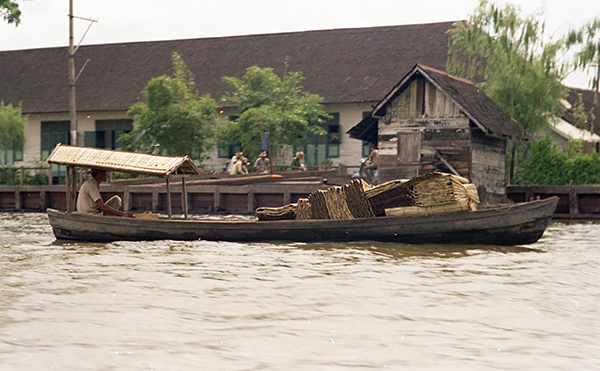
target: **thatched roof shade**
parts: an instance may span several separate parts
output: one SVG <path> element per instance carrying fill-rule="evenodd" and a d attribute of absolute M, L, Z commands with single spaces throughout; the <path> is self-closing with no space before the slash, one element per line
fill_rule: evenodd
<path fill-rule="evenodd" d="M 161 176 L 166 176 L 174 174 L 199 174 L 199 169 L 188 156 L 163 156 L 131 152 L 109 150 L 86 147 L 82 147 L 63 145 L 59 144 L 50 155 L 47 160 L 48 163 L 80 167 L 150 175 Z"/>

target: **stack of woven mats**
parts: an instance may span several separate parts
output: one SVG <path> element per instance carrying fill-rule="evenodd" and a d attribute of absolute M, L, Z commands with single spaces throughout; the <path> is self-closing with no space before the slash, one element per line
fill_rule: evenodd
<path fill-rule="evenodd" d="M 319 190 L 310 194 L 308 198 L 300 198 L 297 203 L 275 208 L 270 208 L 264 207 L 256 209 L 256 214 L 260 220 L 273 220 L 294 219 L 298 220 L 319 219 L 324 219 L 341 220 L 359 218 L 367 218 L 375 216 L 365 193 L 365 189 L 371 187 L 361 179 L 355 180 L 344 186 L 335 186 L 325 190 Z"/>
<path fill-rule="evenodd" d="M 394 206 L 385 206 L 385 216 L 419 216 L 464 211 L 472 211 L 476 210 L 479 203 L 479 199 L 475 185 L 470 183 L 467 179 L 450 174 L 436 172 L 419 177 L 413 178 L 403 184 L 409 189 L 408 193 L 411 199 L 410 205 Z"/>
<path fill-rule="evenodd" d="M 346 220 L 358 218 L 368 218 L 378 216 L 405 216 L 428 215 L 461 211 L 476 210 L 479 200 L 476 187 L 467 180 L 461 177 L 449 174 L 436 172 L 408 180 L 396 180 L 384 183 L 376 187 L 372 187 L 361 179 L 355 180 L 344 186 L 337 186 L 314 192 L 306 198 L 302 198 L 296 203 L 274 208 L 261 207 L 255 210 L 259 220 L 283 220 L 287 219 L 304 220 L 315 219 Z"/>

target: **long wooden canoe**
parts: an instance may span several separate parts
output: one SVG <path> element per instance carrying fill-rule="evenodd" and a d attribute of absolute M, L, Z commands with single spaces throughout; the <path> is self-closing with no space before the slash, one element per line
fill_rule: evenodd
<path fill-rule="evenodd" d="M 303 242 L 326 241 L 356 241 L 365 240 L 388 241 L 402 243 L 436 243 L 499 245 L 517 245 L 533 243 L 542 236 L 557 205 L 558 197 L 553 197 L 548 199 L 483 209 L 478 211 L 414 217 L 383 217 L 347 220 L 327 220 L 235 221 L 119 218 L 121 217 L 83 215 L 48 209 L 47 214 L 55 235 L 59 239 L 87 241 L 147 240 L 171 239 L 176 240 L 270 241 L 294 241 Z"/>

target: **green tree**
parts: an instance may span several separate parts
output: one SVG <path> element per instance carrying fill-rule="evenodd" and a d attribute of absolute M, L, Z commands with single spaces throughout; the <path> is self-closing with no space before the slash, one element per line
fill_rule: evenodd
<path fill-rule="evenodd" d="M 325 134 L 321 125 L 331 116 L 325 112 L 321 103 L 323 99 L 318 95 L 303 91 L 302 82 L 304 78 L 302 72 L 294 72 L 284 73 L 283 79 L 276 75 L 272 68 L 263 68 L 256 66 L 250 66 L 242 78 L 225 77 L 222 79 L 231 86 L 232 90 L 223 97 L 224 101 L 232 103 L 238 115 L 234 121 L 230 121 L 220 128 L 218 136 L 220 144 L 241 144 L 244 151 L 251 158 L 255 158 L 260 151 L 262 135 L 268 130 L 271 149 L 280 149 L 285 144 L 295 147 L 306 144 L 306 133 Z"/>
<path fill-rule="evenodd" d="M 20 20 L 21 12 L 18 5 L 15 1 L 9 0 L 0 0 L 0 17 L 1 17 L 10 24 L 12 23 L 16 26 L 20 25 Z"/>
<path fill-rule="evenodd" d="M 481 0 L 479 6 L 467 22 L 457 22 L 449 32 L 449 54 L 447 67 L 452 72 L 475 81 L 479 81 L 478 85 L 492 100 L 531 134 L 548 124 L 550 118 L 560 117 L 565 108 L 561 102 L 567 92 L 561 82 L 566 75 L 567 65 L 557 63 L 559 54 L 567 47 L 563 40 L 544 42 L 544 22 L 534 15 L 523 19 L 519 14 L 521 9 L 509 4 L 501 9 L 485 0 Z M 514 144 L 512 150 L 510 173 L 512 178 L 516 153 Z"/>
<path fill-rule="evenodd" d="M 208 151 L 213 144 L 214 134 L 213 128 L 218 119 L 216 102 L 207 94 L 200 97 L 195 87 L 194 77 L 179 54 L 173 53 L 172 58 L 173 76 L 164 75 L 151 79 L 144 91 L 146 102 L 137 103 L 129 109 L 128 114 L 134 121 L 134 130 L 125 135 L 125 142 L 128 149 L 151 153 L 157 153 L 169 155 L 189 155 L 195 159 L 201 160 L 205 159 L 204 153 Z"/>
<path fill-rule="evenodd" d="M 15 107 L 11 104 L 5 105 L 2 100 L 0 103 L 0 150 L 21 149 L 25 142 L 25 136 L 24 132 L 26 124 L 26 117 L 22 115 L 22 111 L 21 107 Z"/>
<path fill-rule="evenodd" d="M 576 69 L 588 72 L 595 68 L 595 73 L 590 82 L 590 86 L 594 92 L 593 106 L 596 107 L 600 102 L 600 19 L 594 19 L 582 27 L 578 30 L 571 30 L 567 35 L 565 39 L 567 46 L 581 48 L 576 54 L 574 63 Z M 591 120 L 592 124 L 594 120 L 592 116 Z M 592 126 L 591 131 L 595 130 Z M 592 106 L 591 110 L 595 109 Z"/>

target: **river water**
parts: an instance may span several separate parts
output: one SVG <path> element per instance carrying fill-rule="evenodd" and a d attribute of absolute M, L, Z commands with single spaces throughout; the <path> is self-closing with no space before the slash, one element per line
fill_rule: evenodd
<path fill-rule="evenodd" d="M 600 223 L 552 223 L 540 242 L 520 247 L 424 246 L 369 242 L 355 243 L 248 243 L 160 241 L 156 242 L 78 243 L 56 241 L 44 214 L 0 213 L 0 370 L 448 370 L 600 370 Z"/>

